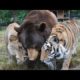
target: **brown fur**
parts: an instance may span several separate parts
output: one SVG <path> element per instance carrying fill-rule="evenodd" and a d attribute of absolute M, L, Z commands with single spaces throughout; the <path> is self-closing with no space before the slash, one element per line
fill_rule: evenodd
<path fill-rule="evenodd" d="M 57 18 L 56 17 L 53 13 L 48 10 L 32 10 L 27 16 L 25 19 L 27 21 L 29 21 L 35 24 L 40 24 L 42 22 L 47 22 L 45 23 L 49 25 L 49 27 L 53 27 L 57 22 Z"/>
<path fill-rule="evenodd" d="M 31 46 L 34 47 L 34 45 L 38 42 L 38 43 L 40 43 L 40 45 L 37 44 L 39 46 L 37 47 L 40 50 L 43 43 L 43 42 L 45 42 L 49 36 L 51 32 L 52 27 L 54 27 L 54 25 L 56 25 L 58 21 L 57 21 L 57 19 L 54 13 L 51 12 L 51 11 L 48 10 L 33 10 L 29 12 L 29 14 L 27 15 L 27 17 L 24 19 L 23 23 L 22 23 L 20 28 L 15 28 L 15 29 L 18 32 L 19 40 L 20 40 L 20 36 L 23 33 L 22 30 L 26 29 L 26 30 L 29 30 L 29 31 L 27 31 L 27 34 L 23 36 L 26 37 L 26 35 L 32 34 L 33 35 L 33 37 L 32 36 L 31 37 L 29 36 L 28 40 L 30 38 L 31 40 L 34 40 L 35 43 L 34 43 L 34 45 L 33 44 L 29 46 Z M 42 26 L 41 29 L 40 29 L 41 31 L 39 31 L 36 29 L 35 25 L 37 25 L 37 28 L 40 28 L 41 25 L 43 22 L 46 27 Z M 39 40 L 36 40 L 40 38 L 41 39 L 44 38 L 44 41 L 41 42 L 38 42 Z M 30 25 L 32 25 L 31 28 L 29 29 Z M 31 53 L 31 54 L 34 54 L 37 55 L 35 53 Z M 35 37 L 35 40 L 32 38 Z M 39 36 L 35 36 L 35 34 Z M 30 43 L 34 41 L 28 42 Z M 23 44 L 26 45 L 27 43 Z M 32 51 L 33 52 L 37 50 Z M 38 38 L 36 38 L 36 37 L 38 37 Z M 29 52 L 30 50 L 28 50 Z M 36 52 L 39 53 L 39 52 Z M 31 23 L 33 23 L 31 24 Z M 28 26 L 29 26 L 29 27 Z M 31 32 L 30 31 L 31 31 Z M 22 38 L 21 38 L 22 39 Z M 30 41 L 30 40 L 29 40 Z M 29 47 L 30 48 L 30 47 Z M 34 48 L 35 49 L 35 48 Z M 26 49 L 27 50 L 27 49 Z"/>

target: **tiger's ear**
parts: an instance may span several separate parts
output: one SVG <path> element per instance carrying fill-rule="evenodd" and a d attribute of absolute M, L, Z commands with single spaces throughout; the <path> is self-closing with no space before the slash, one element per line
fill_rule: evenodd
<path fill-rule="evenodd" d="M 64 32 L 65 30 L 65 26 L 64 25 L 60 25 L 61 29 L 60 28 L 60 32 Z"/>
<path fill-rule="evenodd" d="M 62 33 L 63 31 L 63 30 L 59 28 L 60 29 L 55 30 L 58 32 Z"/>

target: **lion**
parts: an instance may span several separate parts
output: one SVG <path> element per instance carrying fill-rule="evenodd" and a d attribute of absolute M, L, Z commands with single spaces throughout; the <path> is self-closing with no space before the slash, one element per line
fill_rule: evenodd
<path fill-rule="evenodd" d="M 17 64 L 22 63 L 25 61 L 25 57 L 27 57 L 26 54 L 26 53 L 22 45 L 19 41 L 17 35 L 17 33 L 14 28 L 16 27 L 20 27 L 21 26 L 17 23 L 16 22 L 9 24 L 7 28 L 5 34 L 5 38 L 4 36 L 5 40 L 6 46 L 8 54 L 9 62 L 9 64 L 16 62 Z"/>
<path fill-rule="evenodd" d="M 69 21 L 65 21 L 60 23 L 58 21 L 58 24 L 57 24 L 53 27 L 50 35 L 46 42 L 43 46 L 42 48 L 41 61 L 45 62 L 48 66 L 49 64 L 49 68 L 50 66 L 52 70 L 56 69 L 54 64 L 50 62 L 52 61 L 51 60 L 53 61 L 55 59 L 61 61 L 59 60 L 63 59 L 61 66 L 62 67 L 59 69 L 63 70 L 68 70 L 69 68 L 70 63 L 72 58 L 72 55 L 76 53 L 76 51 L 79 35 L 79 29 L 80 31 L 79 26 L 75 20 L 67 20 Z"/>

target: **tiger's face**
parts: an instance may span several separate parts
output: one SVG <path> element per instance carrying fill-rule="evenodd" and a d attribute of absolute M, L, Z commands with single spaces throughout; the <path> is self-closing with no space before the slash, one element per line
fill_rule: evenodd
<path fill-rule="evenodd" d="M 74 22 L 76 21 L 70 20 L 69 21 L 65 21 L 59 24 L 56 24 L 52 29 L 52 31 L 48 39 L 44 45 L 43 46 L 42 51 L 42 55 L 41 60 L 46 61 L 44 62 L 52 66 L 50 62 L 51 62 L 51 59 L 54 59 L 56 56 L 56 61 L 59 60 L 57 61 L 61 61 L 62 58 L 63 62 L 61 62 L 61 66 L 63 70 L 66 69 L 70 68 L 69 67 L 69 65 L 71 60 L 72 54 L 73 56 L 76 51 L 76 47 L 77 49 L 76 45 L 78 41 L 78 38 L 79 34 L 78 36 L 79 32 L 79 25 L 76 25 L 78 24 Z M 44 56 L 46 57 L 43 57 Z"/>
<path fill-rule="evenodd" d="M 63 26 L 63 25 L 58 24 L 56 25 L 55 26 L 52 30 L 52 32 L 50 36 L 46 42 L 43 46 L 42 49 L 42 53 L 41 60 L 44 60 L 45 58 L 45 60 L 49 58 L 50 59 L 52 59 L 56 57 L 56 59 L 60 59 L 64 58 L 66 51 L 66 38 L 64 38 L 68 35 L 66 35 L 66 31 Z M 44 50 L 45 50 L 45 51 L 44 52 Z M 44 56 L 44 54 L 45 54 L 45 55 Z M 44 57 L 45 56 L 47 57 Z"/>
<path fill-rule="evenodd" d="M 55 38 L 57 39 L 52 42 L 56 42 L 56 40 L 58 40 L 58 44 L 62 44 L 64 47 L 66 45 L 65 41 L 66 37 L 65 39 L 66 35 L 66 32 L 64 27 L 62 27 L 64 26 L 59 24 L 57 25 L 52 29 L 52 33 L 51 33 L 54 37 Z"/>

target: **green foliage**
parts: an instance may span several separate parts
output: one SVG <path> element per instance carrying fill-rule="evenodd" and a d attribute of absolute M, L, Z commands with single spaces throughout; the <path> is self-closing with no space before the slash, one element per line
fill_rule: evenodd
<path fill-rule="evenodd" d="M 15 21 L 19 22 L 17 23 L 22 23 L 23 20 L 26 15 L 27 15 L 28 11 L 29 10 L 0 10 L 0 25 L 7 25 L 12 22 Z M 13 19 L 16 18 L 16 20 Z"/>
<path fill-rule="evenodd" d="M 74 17 L 80 18 L 80 10 L 71 10 L 71 16 Z"/>
<path fill-rule="evenodd" d="M 23 20 L 25 17 L 26 15 L 27 17 L 27 15 L 29 11 L 30 10 L 0 10 L 0 26 L 6 25 L 5 26 L 14 21 L 15 23 L 16 21 L 21 24 Z M 71 10 L 70 13 L 71 11 L 71 15 L 69 16 L 73 17 L 80 18 L 80 10 Z M 66 13 L 67 13 L 67 12 L 66 11 Z"/>
<path fill-rule="evenodd" d="M 0 24 L 2 24 L 6 25 L 6 23 L 10 22 L 11 14 L 9 11 L 10 10 L 0 10 Z"/>
<path fill-rule="evenodd" d="M 22 10 L 18 10 L 17 16 L 17 20 L 19 23 L 23 23 L 22 22 L 25 17 L 26 16 L 27 16 L 28 11 Z"/>

